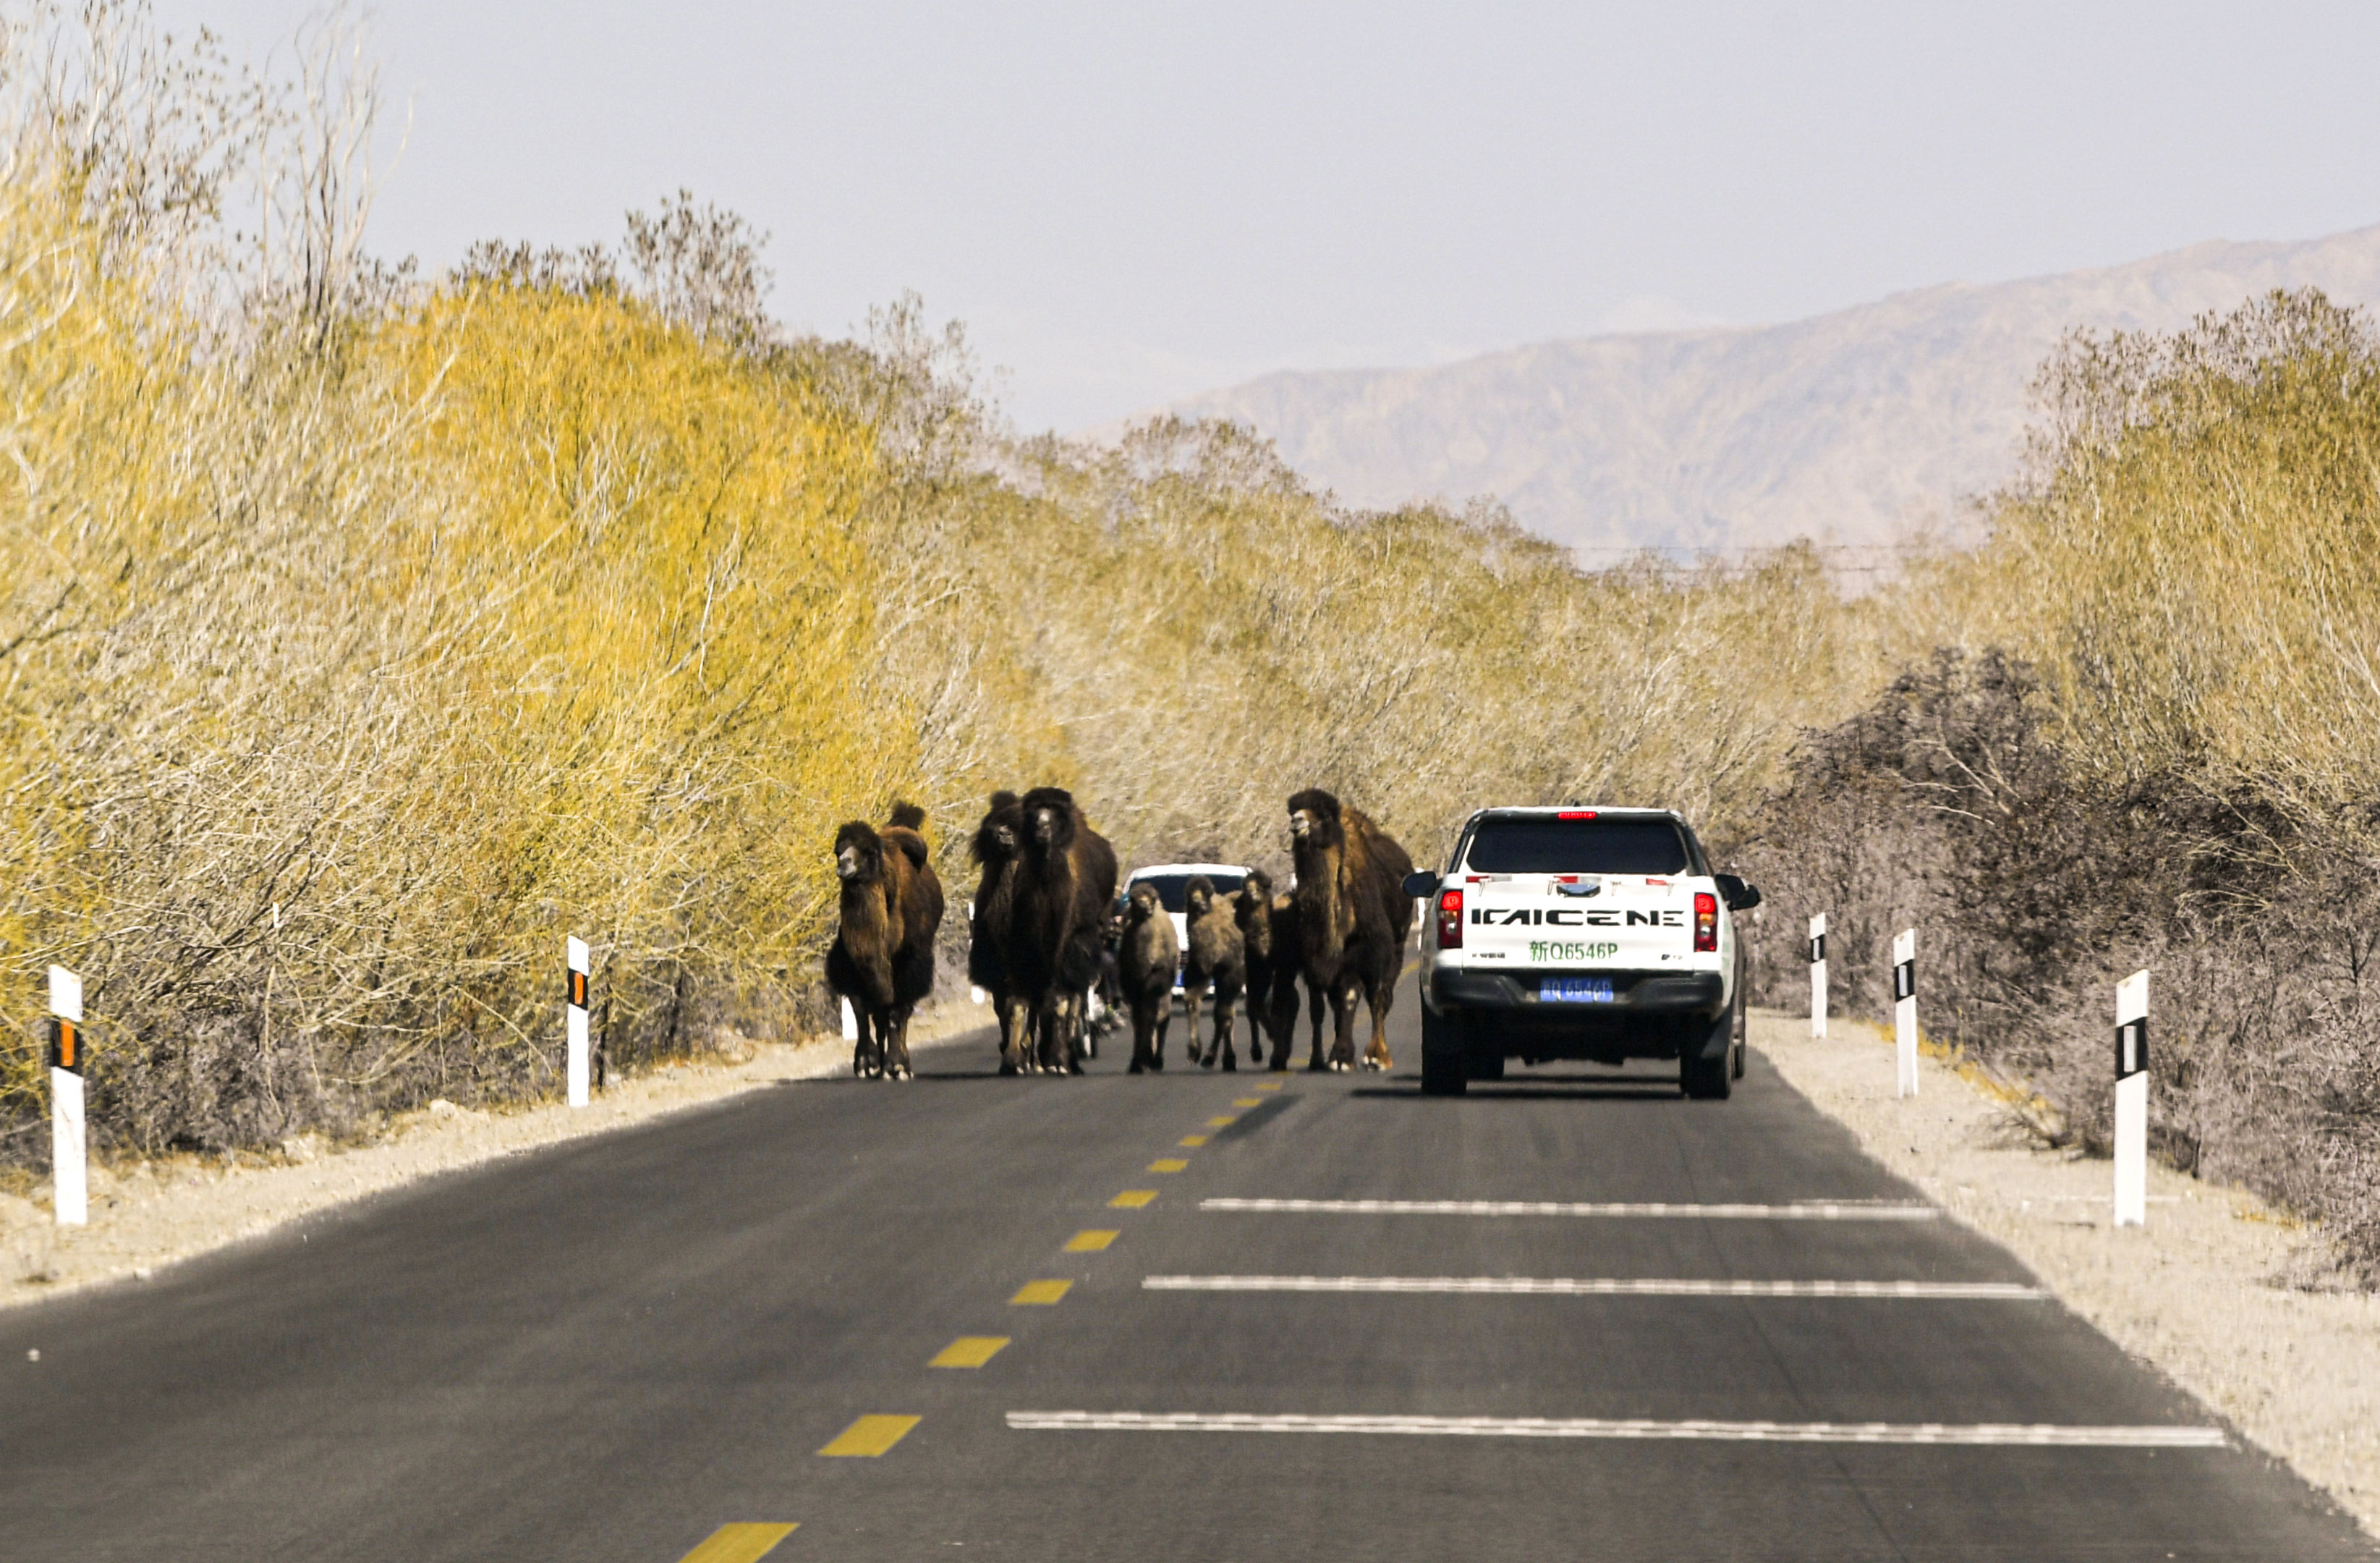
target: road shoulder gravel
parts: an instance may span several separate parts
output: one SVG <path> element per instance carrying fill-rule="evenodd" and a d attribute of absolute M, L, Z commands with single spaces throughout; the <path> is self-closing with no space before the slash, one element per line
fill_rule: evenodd
<path fill-rule="evenodd" d="M 1921 1057 L 1919 1093 L 1896 1101 L 1891 1037 L 1876 1027 L 1838 1020 L 1828 1040 L 1810 1039 L 1807 1019 L 1760 1013 L 1752 1020 L 1750 1041 L 1789 1083 L 1855 1136 L 1864 1150 L 1973 1229 L 2008 1247 L 2072 1311 L 2219 1412 L 2253 1441 L 2327 1493 L 2370 1533 L 2380 1535 L 2380 1299 L 2349 1292 L 2298 1289 L 2288 1281 L 2319 1235 L 2241 1191 L 2205 1184 L 2153 1163 L 2145 1228 L 2112 1227 L 2112 1163 L 2040 1146 L 2002 1103 L 1940 1057 Z"/>

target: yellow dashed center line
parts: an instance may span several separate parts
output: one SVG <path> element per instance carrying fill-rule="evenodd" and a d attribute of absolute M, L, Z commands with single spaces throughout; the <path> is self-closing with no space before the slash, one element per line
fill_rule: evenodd
<path fill-rule="evenodd" d="M 1236 1121 L 1236 1115 L 1221 1115 L 1207 1119 L 1207 1126 L 1210 1129 L 1220 1129 L 1228 1126 Z"/>
<path fill-rule="evenodd" d="M 1157 1196 L 1157 1190 L 1128 1190 L 1121 1192 L 1109 1202 L 1111 1208 L 1128 1209 L 1144 1208 L 1152 1203 Z"/>
<path fill-rule="evenodd" d="M 1234 1100 L 1232 1104 L 1232 1107 L 1244 1109 L 1257 1107 L 1263 1105 L 1263 1099 L 1259 1097 L 1246 1097 Z"/>
<path fill-rule="evenodd" d="M 791 1523 L 732 1523 L 723 1525 L 682 1558 L 681 1563 L 755 1563 L 798 1526 Z"/>
<path fill-rule="evenodd" d="M 1196 1148 L 1206 1145 L 1208 1142 L 1208 1137 L 1202 1134 L 1185 1136 L 1177 1142 L 1183 1148 Z"/>
<path fill-rule="evenodd" d="M 1109 1248 L 1121 1234 L 1117 1229 L 1087 1229 L 1075 1234 L 1063 1246 L 1063 1252 L 1101 1252 Z"/>
<path fill-rule="evenodd" d="M 1184 1158 L 1162 1158 L 1150 1164 L 1148 1170 L 1154 1173 L 1168 1174 L 1178 1173 L 1185 1169 L 1189 1163 Z"/>
<path fill-rule="evenodd" d="M 914 1415 L 868 1415 L 861 1417 L 832 1442 L 818 1451 L 820 1456 L 844 1458 L 873 1458 L 881 1456 L 905 1437 L 922 1419 Z"/>
<path fill-rule="evenodd" d="M 1061 1300 L 1071 1288 L 1073 1281 L 1065 1279 L 1042 1279 L 1026 1282 L 1010 1300 L 1011 1305 L 1031 1305 L 1054 1304 Z"/>
<path fill-rule="evenodd" d="M 980 1368 L 1011 1342 L 1011 1337 L 998 1337 L 972 1336 L 959 1337 L 930 1360 L 928 1366 L 937 1368 L 967 1369 Z"/>
<path fill-rule="evenodd" d="M 1268 1082 L 1252 1086 L 1252 1090 L 1264 1093 L 1275 1093 L 1283 1089 L 1282 1082 Z"/>

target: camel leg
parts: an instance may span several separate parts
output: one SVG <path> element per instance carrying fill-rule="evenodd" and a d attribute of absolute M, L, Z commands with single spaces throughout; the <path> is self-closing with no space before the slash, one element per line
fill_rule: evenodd
<path fill-rule="evenodd" d="M 1220 1056 L 1221 1069 L 1234 1073 L 1238 1067 L 1233 1044 L 1233 1032 L 1235 1026 L 1234 999 L 1223 996 L 1216 1001 L 1215 1022 L 1215 1039 L 1209 1053 L 1210 1058 Z"/>
<path fill-rule="evenodd" d="M 905 1004 L 892 1011 L 886 1025 L 880 1028 L 880 1044 L 889 1035 L 885 1072 L 889 1079 L 906 1081 L 914 1078 L 907 1045 L 907 1032 L 914 1007 Z"/>
<path fill-rule="evenodd" d="M 1330 1057 L 1330 1068 L 1335 1070 L 1352 1070 L 1355 1066 L 1354 1032 L 1360 991 L 1359 984 L 1350 978 L 1344 977 L 1333 983 L 1329 995 L 1333 1022 L 1334 1038 Z"/>
<path fill-rule="evenodd" d="M 1064 1072 L 1067 1063 L 1062 1025 L 1062 996 L 1053 993 L 1045 997 L 1038 1008 L 1037 1016 L 1038 1043 L 1038 1056 L 1039 1068 L 1044 1072 Z"/>
<path fill-rule="evenodd" d="M 1315 1072 L 1326 1071 L 1330 1068 L 1323 1040 L 1323 1025 L 1326 1005 L 1325 987 L 1308 979 L 1306 983 L 1306 1003 L 1310 1037 L 1308 1069 Z"/>
<path fill-rule="evenodd" d="M 1264 1018 L 1272 1044 L 1272 1070 L 1278 1072 L 1289 1069 L 1296 1033 L 1297 1002 L 1294 978 L 1285 978 L 1277 982 L 1269 1000 Z"/>
<path fill-rule="evenodd" d="M 1012 993 L 999 995 L 999 1012 L 1002 1035 L 1002 1059 L 1001 1073 L 1004 1076 L 1014 1076 L 1028 1072 L 1032 1065 L 1030 1055 L 1033 1019 L 1031 1006 L 1022 995 Z"/>
<path fill-rule="evenodd" d="M 868 1004 L 856 1004 L 855 1009 L 858 1035 L 857 1049 L 866 1058 L 865 1078 L 880 1080 L 885 1073 L 886 1016 Z"/>
<path fill-rule="evenodd" d="M 1054 1073 L 1082 1074 L 1079 1048 L 1080 1029 L 1082 1020 L 1083 996 L 1080 993 L 1061 993 L 1052 996 L 1050 1007 L 1050 1041 L 1052 1048 L 1049 1067 Z"/>
<path fill-rule="evenodd" d="M 1185 1048 L 1189 1063 L 1196 1065 L 1208 1065 L 1211 1062 L 1202 1051 L 1198 1034 L 1198 1025 L 1201 1003 L 1206 989 L 1200 984 L 1185 983 L 1183 989 L 1185 1016 Z"/>
<path fill-rule="evenodd" d="M 1366 1068 L 1388 1072 L 1394 1067 L 1385 1037 L 1386 1023 L 1394 997 L 1394 978 L 1387 982 L 1372 985 L 1367 995 L 1371 1023 L 1371 1039 L 1365 1055 L 1364 1062 Z"/>
<path fill-rule="evenodd" d="M 1172 1019 L 1172 996 L 1169 983 L 1152 1002 L 1154 1039 L 1152 1048 L 1152 1068 L 1160 1072 L 1165 1068 L 1164 1053 Z"/>
<path fill-rule="evenodd" d="M 858 1002 L 851 1002 L 856 1023 L 856 1032 L 852 1068 L 855 1078 L 863 1079 L 868 1077 L 869 1031 L 866 1010 Z"/>

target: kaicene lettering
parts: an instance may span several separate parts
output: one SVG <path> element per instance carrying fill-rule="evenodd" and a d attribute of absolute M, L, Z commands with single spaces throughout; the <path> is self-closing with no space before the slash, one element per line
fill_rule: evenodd
<path fill-rule="evenodd" d="M 1471 924 L 1484 926 L 1583 926 L 1614 927 L 1623 925 L 1678 928 L 1684 927 L 1684 912 L 1677 910 L 1615 910 L 1583 911 L 1572 909 L 1497 909 L 1474 907 L 1468 914 Z"/>

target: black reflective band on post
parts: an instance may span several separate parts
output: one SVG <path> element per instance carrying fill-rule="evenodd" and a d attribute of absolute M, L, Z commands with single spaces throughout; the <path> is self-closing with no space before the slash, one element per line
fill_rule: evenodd
<path fill-rule="evenodd" d="M 1893 995 L 1896 1001 L 1914 997 L 1914 961 L 1911 960 L 1896 964 L 1894 968 L 1894 981 Z"/>
<path fill-rule="evenodd" d="M 2148 1033 L 2146 1018 L 2119 1024 L 2116 1030 L 2116 1078 L 2120 1081 L 2146 1069 L 2148 1056 Z"/>
<path fill-rule="evenodd" d="M 80 1075 L 83 1071 L 85 1049 L 81 1044 L 77 1024 L 61 1017 L 52 1016 L 49 1022 L 49 1062 L 51 1067 Z"/>
<path fill-rule="evenodd" d="M 568 1002 L 571 1006 L 581 1008 L 588 1007 L 588 974 L 572 969 L 568 973 Z"/>
<path fill-rule="evenodd" d="M 1825 935 L 1821 934 L 1812 938 L 1809 942 L 1809 960 L 1815 964 L 1826 960 L 1825 943 Z"/>

